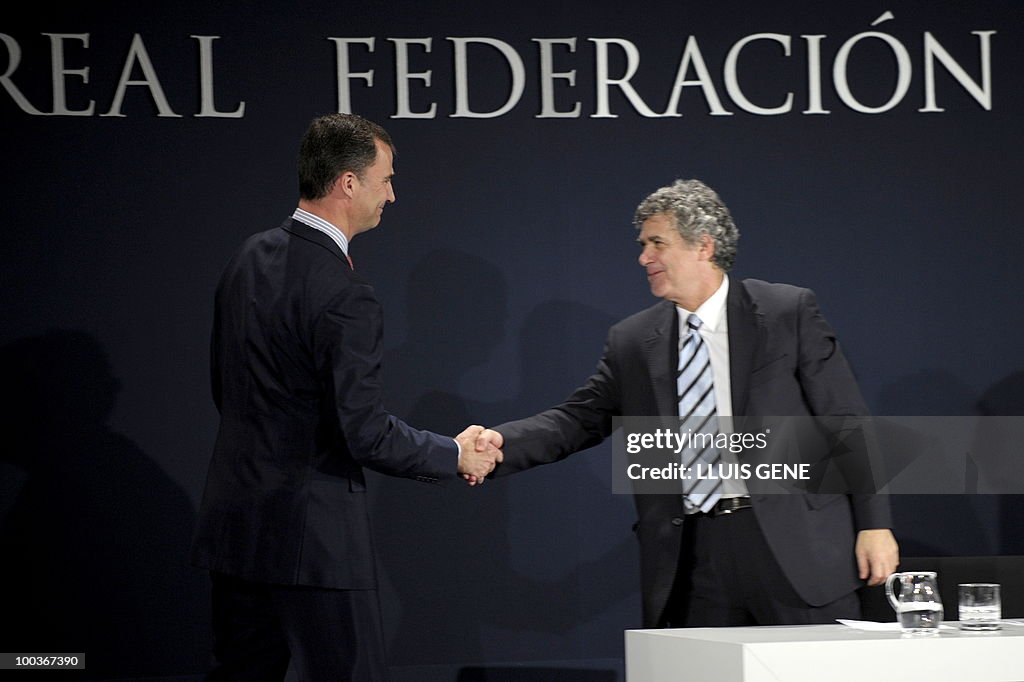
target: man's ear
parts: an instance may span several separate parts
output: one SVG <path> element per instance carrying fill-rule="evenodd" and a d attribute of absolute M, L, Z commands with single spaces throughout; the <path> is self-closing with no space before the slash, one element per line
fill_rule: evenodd
<path fill-rule="evenodd" d="M 358 177 L 352 171 L 346 171 L 338 175 L 332 187 L 331 193 L 339 193 L 349 197 L 353 196 L 356 188 L 355 185 L 358 181 Z"/>
<path fill-rule="evenodd" d="M 702 259 L 711 260 L 715 253 L 715 242 L 709 235 L 705 234 L 700 237 L 700 242 L 699 251 Z"/>

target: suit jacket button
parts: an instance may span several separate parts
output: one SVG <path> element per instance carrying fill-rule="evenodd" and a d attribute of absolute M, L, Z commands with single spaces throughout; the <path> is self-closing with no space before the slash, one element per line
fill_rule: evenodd
<path fill-rule="evenodd" d="M 682 526 L 684 522 L 683 518 L 679 517 L 673 517 L 671 520 L 671 524 L 674 526 L 679 527 L 677 526 Z"/>

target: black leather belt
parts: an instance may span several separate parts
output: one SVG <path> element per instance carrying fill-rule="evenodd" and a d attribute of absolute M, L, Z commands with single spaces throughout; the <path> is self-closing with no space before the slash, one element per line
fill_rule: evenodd
<path fill-rule="evenodd" d="M 730 514 L 743 509 L 748 509 L 752 507 L 750 496 L 744 496 L 742 497 L 733 497 L 723 498 L 717 502 L 711 510 L 709 515 L 716 516 Z"/>

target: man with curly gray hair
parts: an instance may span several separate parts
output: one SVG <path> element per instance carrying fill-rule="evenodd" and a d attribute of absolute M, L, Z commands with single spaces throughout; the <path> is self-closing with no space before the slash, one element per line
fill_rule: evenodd
<path fill-rule="evenodd" d="M 715 251 L 712 262 L 724 272 L 730 270 L 735 261 L 739 232 L 728 209 L 715 191 L 700 181 L 692 180 L 676 180 L 672 185 L 660 188 L 642 201 L 634 213 L 634 224 L 639 230 L 645 221 L 658 214 L 674 218 L 676 228 L 682 238 L 690 245 L 697 244 L 703 235 L 709 236 L 715 244 Z"/>
<path fill-rule="evenodd" d="M 679 180 L 652 193 L 639 204 L 634 219 L 641 251 L 638 260 L 659 303 L 612 326 L 597 371 L 562 404 L 537 415 L 487 429 L 479 435 L 476 448 L 503 447 L 504 459 L 493 475 L 503 475 L 558 460 L 603 441 L 613 430 L 613 416 L 677 416 L 701 429 L 715 428 L 716 417 L 863 416 L 868 411 L 842 350 L 809 289 L 752 279 L 732 280 L 727 273 L 735 260 L 739 233 L 729 211 L 716 192 L 698 180 Z M 681 494 L 643 494 L 634 486 L 639 519 L 635 527 L 640 547 L 644 628 L 825 623 L 860 616 L 859 586 L 881 584 L 899 563 L 887 499 L 874 494 L 770 494 L 760 481 L 727 476 L 680 484 Z M 728 466 L 731 453 L 717 446 L 695 451 L 693 462 Z"/>

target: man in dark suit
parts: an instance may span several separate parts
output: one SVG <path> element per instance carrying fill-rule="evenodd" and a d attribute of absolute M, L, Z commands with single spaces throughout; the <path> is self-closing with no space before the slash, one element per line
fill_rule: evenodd
<path fill-rule="evenodd" d="M 727 275 L 735 256 L 738 233 L 729 212 L 716 193 L 698 180 L 678 181 L 653 193 L 640 204 L 633 219 L 639 231 L 640 265 L 645 268 L 652 294 L 665 300 L 612 326 L 597 371 L 561 405 L 529 418 L 503 424 L 482 432 L 476 448 L 502 447 L 505 459 L 493 475 L 504 475 L 557 460 L 598 443 L 611 434 L 616 416 L 677 416 L 705 428 L 723 418 L 747 416 L 786 416 L 867 415 L 866 406 L 832 330 L 822 316 L 811 290 L 754 280 L 731 281 Z M 721 478 L 689 492 L 680 482 L 680 494 L 637 494 L 644 627 L 717 626 L 812 623 L 859 617 L 858 586 L 880 584 L 899 562 L 886 498 L 869 494 L 763 494 L 756 482 Z M 712 448 L 695 453 L 689 463 L 718 462 L 730 453 Z"/>
<path fill-rule="evenodd" d="M 314 119 L 302 140 L 299 157 L 299 207 L 280 227 L 251 236 L 230 260 L 217 288 L 211 352 L 213 394 L 221 419 L 193 544 L 193 563 L 211 571 L 215 665 L 210 680 L 282 680 L 291 661 L 302 680 L 385 680 L 387 673 L 363 468 L 431 483 L 490 473 L 501 452 L 475 453 L 472 443 L 482 427 L 470 427 L 455 439 L 412 428 L 383 410 L 379 377 L 382 353 L 382 314 L 371 285 L 355 271 L 347 254 L 351 238 L 378 225 L 384 206 L 393 200 L 393 144 L 384 129 L 358 116 L 336 114 Z"/>

